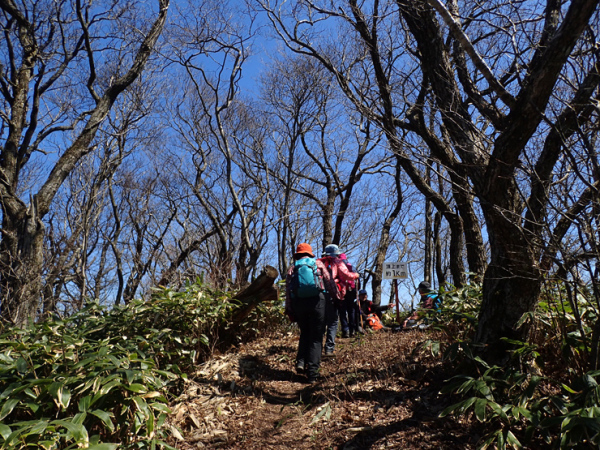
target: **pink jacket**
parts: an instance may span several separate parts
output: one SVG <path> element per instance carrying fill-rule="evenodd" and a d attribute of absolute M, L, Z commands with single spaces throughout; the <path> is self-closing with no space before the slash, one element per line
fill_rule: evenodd
<path fill-rule="evenodd" d="M 331 277 L 335 282 L 337 286 L 337 295 L 331 294 L 332 299 L 343 300 L 345 296 L 348 287 L 347 283 L 355 280 L 359 278 L 359 273 L 351 272 L 345 263 L 340 258 L 332 256 L 326 256 L 316 260 L 322 262 L 329 270 Z"/>
<path fill-rule="evenodd" d="M 326 291 L 332 295 L 337 291 L 336 285 L 331 277 L 329 272 L 324 264 L 318 259 L 316 261 L 317 268 L 321 271 L 323 277 L 323 281 Z M 286 277 L 286 292 L 285 307 L 285 311 L 288 315 L 292 314 L 291 293 L 290 289 L 291 285 L 291 281 L 293 273 L 294 267 L 293 263 L 289 268 Z"/>

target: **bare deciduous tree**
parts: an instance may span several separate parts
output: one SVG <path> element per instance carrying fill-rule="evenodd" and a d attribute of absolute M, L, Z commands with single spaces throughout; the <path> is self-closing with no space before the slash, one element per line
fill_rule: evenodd
<path fill-rule="evenodd" d="M 2 213 L 2 238 L 0 244 L 0 269 L 2 297 L 2 319 L 21 326 L 30 318 L 36 317 L 41 297 L 45 227 L 44 220 L 58 191 L 81 158 L 95 150 L 94 139 L 115 102 L 143 71 L 165 24 L 169 0 L 158 0 L 155 12 L 128 10 L 128 6 L 109 5 L 105 12 L 80 2 L 55 2 L 37 1 L 34 5 L 16 4 L 11 0 L 3 0 L 0 4 L 4 37 L 1 50 L 0 89 L 2 96 L 2 126 L 4 143 L 1 150 L 0 170 L 0 190 Z M 56 157 L 41 158 L 50 168 L 42 181 L 24 191 L 20 180 L 32 158 L 46 154 L 46 147 L 58 142 L 62 150 Z M 121 27 L 121 33 L 110 34 L 111 27 Z M 154 14 L 154 19 L 145 24 L 146 13 Z M 105 46 L 102 58 L 97 58 L 99 46 Z M 132 21 L 129 29 L 119 19 Z M 115 48 L 111 57 L 106 49 Z M 57 88 L 61 89 L 61 95 L 54 94 Z"/>
<path fill-rule="evenodd" d="M 600 187 L 590 172 L 583 174 L 568 207 L 552 221 L 548 209 L 555 193 L 557 162 L 569 157 L 568 148 L 582 149 L 588 133 L 578 134 L 580 127 L 597 115 L 598 53 L 594 38 L 598 33 L 598 0 L 576 0 L 567 5 L 553 0 L 521 10 L 521 3 L 506 2 L 466 3 L 451 1 L 444 5 L 438 0 L 378 2 L 367 4 L 351 1 L 334 5 L 308 0 L 289 10 L 268 2 L 261 2 L 278 33 L 292 51 L 312 56 L 335 75 L 342 92 L 367 116 L 380 125 L 397 155 L 403 158 L 403 169 L 451 226 L 451 263 L 460 265 L 463 235 L 470 269 L 484 274 L 484 298 L 476 340 L 486 346 L 487 355 L 503 359 L 506 346 L 502 338 L 524 339 L 528 327 L 517 325 L 523 315 L 536 307 L 543 274 L 551 268 L 556 252 L 575 219 L 591 202 Z M 430 159 L 441 164 L 452 187 L 452 204 L 425 183 L 420 170 Z M 319 39 L 325 23 L 335 24 L 361 41 L 361 52 L 353 52 L 346 46 L 333 53 L 331 43 Z M 489 242 L 489 265 L 485 268 L 485 249 L 479 226 L 475 198 L 485 220 L 485 229 Z M 407 144 L 418 150 L 424 143 L 429 154 L 407 153 Z M 451 270 L 455 284 L 461 276 L 456 265 Z"/>
<path fill-rule="evenodd" d="M 360 248 L 360 244 L 353 232 L 352 224 L 361 213 L 356 200 L 363 197 L 360 192 L 363 177 L 386 170 L 390 164 L 381 145 L 381 135 L 370 122 L 343 103 L 333 89 L 331 76 L 312 61 L 304 57 L 277 60 L 268 75 L 263 78 L 264 95 L 277 130 L 276 159 L 266 169 L 279 183 L 281 195 L 279 214 L 282 218 L 282 235 L 279 240 L 280 250 L 280 272 L 285 273 L 288 264 L 284 257 L 298 242 L 293 239 L 308 240 L 312 237 L 321 241 L 322 248 L 331 243 L 340 244 L 346 249 Z M 294 224 L 306 223 L 302 233 L 296 231 L 287 238 Z"/>
<path fill-rule="evenodd" d="M 208 2 L 191 16 L 189 9 L 178 21 L 178 25 L 169 31 L 173 50 L 169 56 L 182 70 L 185 82 L 180 83 L 186 96 L 172 108 L 170 122 L 178 137 L 179 146 L 186 164 L 181 169 L 182 183 L 197 202 L 195 208 L 211 225 L 202 232 L 202 248 L 205 258 L 204 265 L 211 281 L 220 288 L 232 287 L 236 288 L 246 284 L 250 275 L 255 273 L 271 227 L 268 219 L 270 180 L 257 170 L 260 166 L 265 142 L 266 130 L 260 118 L 238 95 L 242 67 L 248 55 L 248 42 L 253 38 L 252 23 L 244 23 L 240 16 L 234 19 L 229 16 L 230 6 L 219 2 Z M 186 249 L 186 256 L 198 249 L 200 242 Z M 185 256 L 182 251 L 177 258 Z"/>

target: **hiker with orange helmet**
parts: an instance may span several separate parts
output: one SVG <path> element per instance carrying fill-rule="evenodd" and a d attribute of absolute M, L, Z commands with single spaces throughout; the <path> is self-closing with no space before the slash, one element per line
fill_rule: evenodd
<path fill-rule="evenodd" d="M 323 263 L 315 258 L 311 246 L 306 243 L 300 243 L 297 247 L 293 257 L 294 263 L 289 269 L 286 276 L 286 293 L 285 310 L 290 320 L 297 322 L 300 329 L 300 335 L 296 363 L 296 372 L 301 373 L 306 372 L 309 384 L 317 381 L 320 366 L 323 341 L 325 330 L 326 299 L 327 292 L 334 292 L 336 288 L 328 270 Z"/>

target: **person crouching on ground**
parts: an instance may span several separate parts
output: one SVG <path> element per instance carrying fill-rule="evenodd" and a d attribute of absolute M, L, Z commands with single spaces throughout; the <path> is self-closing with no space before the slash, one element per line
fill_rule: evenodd
<path fill-rule="evenodd" d="M 372 301 L 368 299 L 368 294 L 366 290 L 362 289 L 359 292 L 359 296 L 360 314 L 362 317 L 364 322 L 369 324 L 373 328 L 369 321 L 369 316 L 374 315 L 379 319 L 379 323 L 381 323 L 382 313 L 388 309 L 393 308 L 393 304 L 383 305 L 375 305 Z"/>
<path fill-rule="evenodd" d="M 438 302 L 437 295 L 432 291 L 430 283 L 423 280 L 418 286 L 418 291 L 421 296 L 419 308 L 406 318 L 402 324 L 402 328 L 411 328 L 417 325 L 417 321 L 427 313 L 423 310 L 435 310 L 438 306 Z"/>
<path fill-rule="evenodd" d="M 325 265 L 315 258 L 310 245 L 306 243 L 301 243 L 297 247 L 293 257 L 294 263 L 289 269 L 286 275 L 286 289 L 285 312 L 291 320 L 297 322 L 300 329 L 300 336 L 295 369 L 299 372 L 306 372 L 309 384 L 317 381 L 320 366 L 323 341 L 323 336 L 325 332 L 326 292 L 335 292 L 335 285 Z"/>

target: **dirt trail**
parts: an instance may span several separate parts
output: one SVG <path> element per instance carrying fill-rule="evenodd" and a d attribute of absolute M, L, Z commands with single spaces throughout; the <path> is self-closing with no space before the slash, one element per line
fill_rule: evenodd
<path fill-rule="evenodd" d="M 352 339 L 338 339 L 334 358 L 323 359 L 321 370 L 323 379 L 314 385 L 306 385 L 304 377 L 294 373 L 294 360 L 298 338 L 297 332 L 265 337 L 241 346 L 230 353 L 214 357 L 199 368 L 195 378 L 189 381 L 184 394 L 171 405 L 174 413 L 169 422 L 183 432 L 171 444 L 181 449 L 213 448 L 232 449 L 337 449 L 341 450 L 394 448 L 419 449 L 472 449 L 479 438 L 471 422 L 462 423 L 450 418 L 438 418 L 438 413 L 452 401 L 446 397 L 442 400 L 438 393 L 443 381 L 452 375 L 444 372 L 441 362 L 426 351 L 412 352 L 416 345 L 436 336 L 420 331 L 394 333 L 381 331 Z"/>

